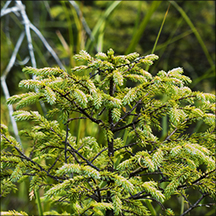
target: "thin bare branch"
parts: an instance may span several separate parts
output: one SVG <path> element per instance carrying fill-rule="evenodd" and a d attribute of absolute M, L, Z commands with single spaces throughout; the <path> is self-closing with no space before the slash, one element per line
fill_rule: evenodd
<path fill-rule="evenodd" d="M 133 108 L 132 106 L 132 109 L 126 113 L 123 117 L 120 118 L 118 122 L 115 123 L 113 127 L 116 127 L 119 123 L 119 122 L 123 120 L 132 113 L 133 110 L 141 103 L 143 98 L 141 98 L 134 106 Z M 148 95 L 148 93 L 144 96 L 144 97 Z"/>
<path fill-rule="evenodd" d="M 119 127 L 117 128 L 112 130 L 113 133 L 117 132 L 117 131 L 125 129 L 134 125 L 135 124 L 136 124 L 141 120 L 137 120 L 141 115 L 140 113 L 135 120 L 133 122 L 121 127 Z"/>
<path fill-rule="evenodd" d="M 192 182 L 191 183 L 192 185 L 197 183 L 201 180 L 205 178 L 210 174 L 216 171 L 216 169 L 213 170 L 207 173 L 205 173 L 200 177 Z M 177 189 L 183 188 L 187 186 L 188 185 L 180 185 L 180 187 L 179 185 Z"/>
<path fill-rule="evenodd" d="M 60 153 L 53 164 L 48 170 L 49 173 L 50 171 L 55 165 L 59 159 L 62 153 Z"/>
<path fill-rule="evenodd" d="M 8 64 L 6 68 L 1 77 L 1 83 L 2 87 L 6 100 L 10 97 L 9 91 L 6 82 L 6 78 L 9 72 L 13 66 L 16 59 L 17 54 L 24 38 L 25 34 L 23 31 L 20 35 L 20 36 L 13 51 L 12 55 Z M 13 116 L 12 117 L 13 111 L 13 106 L 8 104 L 9 114 L 11 121 L 15 136 L 17 140 L 20 144 L 22 146 L 21 140 L 18 133 L 18 128 L 15 120 Z"/>
<path fill-rule="evenodd" d="M 107 148 L 106 148 L 102 150 L 91 160 L 91 163 L 103 152 L 109 149 Z"/>
<path fill-rule="evenodd" d="M 77 14 L 81 20 L 83 26 L 87 34 L 88 34 L 92 41 L 96 40 L 95 39 L 91 32 L 91 30 L 86 22 L 85 18 L 83 17 L 80 9 L 77 3 L 73 0 L 69 0 L 69 2 L 75 9 Z"/>
<path fill-rule="evenodd" d="M 129 148 L 130 147 L 138 144 L 138 142 L 134 142 L 136 143 L 131 143 L 127 145 L 114 149 L 114 151 L 117 151 L 124 148 Z"/>
<path fill-rule="evenodd" d="M 76 118 L 71 118 L 66 121 L 68 122 L 64 124 L 66 124 L 70 122 L 70 121 L 82 119 L 86 119 L 86 117 L 78 117 Z"/>
<path fill-rule="evenodd" d="M 199 202 L 201 202 L 201 201 L 204 197 L 208 195 L 208 193 L 204 193 L 206 194 L 202 194 L 202 196 L 193 204 L 195 205 L 193 205 L 182 214 L 179 216 L 184 216 L 185 215 L 195 208 L 196 207 L 198 206 Z"/>
<path fill-rule="evenodd" d="M 38 29 L 31 23 L 30 22 L 29 26 L 38 36 L 43 43 L 47 50 L 48 50 L 55 60 L 60 67 L 61 68 L 65 71 L 67 70 L 65 68 L 59 59 L 57 55 L 52 48 L 48 43 L 44 37 Z"/>
<path fill-rule="evenodd" d="M 15 120 L 13 116 L 12 117 L 13 111 L 13 106 L 9 104 L 8 107 L 9 113 L 11 120 L 11 121 L 13 128 L 16 139 L 20 144 L 22 146 L 21 140 L 18 133 L 19 133 L 18 130 L 18 128 Z M 1 79 L 1 82 L 2 88 L 4 92 L 6 99 L 8 99 L 10 97 L 8 88 L 6 82 L 6 80 L 5 79 Z"/>
<path fill-rule="evenodd" d="M 1 17 L 5 15 L 5 11 L 11 2 L 13 0 L 9 0 L 7 1 L 6 1 L 5 5 L 2 7 L 0 17 L 1 15 Z"/>
<path fill-rule="evenodd" d="M 18 7 L 14 6 L 14 7 L 4 9 L 4 11 L 2 8 L 0 17 L 2 17 L 12 12 L 16 14 L 17 16 L 18 14 L 17 13 L 20 9 Z"/>
<path fill-rule="evenodd" d="M 95 166 L 88 160 L 84 157 L 81 155 L 83 154 L 81 154 L 76 150 L 68 143 L 67 143 L 69 147 L 70 147 L 73 152 L 74 152 L 80 157 L 90 166 L 98 171 L 100 171 L 100 169 Z"/>
<path fill-rule="evenodd" d="M 23 41 L 25 34 L 24 30 L 20 35 L 15 46 L 9 62 L 1 77 L 1 79 L 5 79 L 13 66 L 15 62 L 17 54 Z"/>

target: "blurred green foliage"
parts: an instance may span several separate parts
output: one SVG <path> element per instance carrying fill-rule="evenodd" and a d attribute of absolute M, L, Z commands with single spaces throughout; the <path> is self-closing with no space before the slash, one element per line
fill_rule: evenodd
<path fill-rule="evenodd" d="M 208 72 L 204 82 L 202 79 L 194 88 L 199 90 L 210 91 L 214 90 L 214 83 L 211 78 L 215 76 L 214 69 L 211 69 L 207 58 L 191 29 L 173 5 L 171 5 L 156 48 L 155 53 L 161 57 L 157 65 L 157 69 L 170 69 L 177 66 L 183 67 L 186 74 L 192 78 L 194 82 Z M 63 62 L 67 67 L 71 67 L 75 64 L 72 60 L 72 56 L 81 49 L 85 49 L 85 45 L 89 39 L 73 6 L 65 1 L 51 1 L 41 2 L 25 1 L 26 10 L 30 20 L 41 32 L 55 50 Z M 103 35 L 103 51 L 111 47 L 115 48 L 117 54 L 125 54 L 126 51 L 133 37 L 136 37 L 137 30 L 154 2 L 146 1 L 122 1 L 112 12 L 106 20 Z M 183 9 L 188 16 L 203 40 L 210 55 L 213 61 L 215 60 L 215 5 L 213 1 L 178 1 L 178 5 Z M 145 55 L 151 52 L 164 16 L 169 4 L 169 0 L 160 4 L 150 18 L 142 34 L 138 44 L 130 51 L 136 51 Z M 4 17 L 1 19 L 2 29 L 2 38 L 1 51 L 5 53 L 1 57 L 1 71 L 4 70 L 17 39 L 17 36 L 23 27 L 19 22 L 18 18 L 13 14 L 9 14 L 10 18 Z M 113 2 L 111 1 L 77 1 L 83 16 L 91 29 L 93 29 L 106 10 Z M 56 64 L 37 36 L 33 34 L 33 44 L 38 67 L 48 66 L 52 66 Z M 24 42 L 20 55 L 22 60 L 29 54 Z M 206 86 L 206 81 L 209 81 L 209 87 Z M 154 67 L 150 72 L 155 73 Z M 2 1 L 1 6 L 6 2 Z M 96 48 L 98 38 L 96 38 Z M 91 51 L 96 53 L 96 49 Z"/>

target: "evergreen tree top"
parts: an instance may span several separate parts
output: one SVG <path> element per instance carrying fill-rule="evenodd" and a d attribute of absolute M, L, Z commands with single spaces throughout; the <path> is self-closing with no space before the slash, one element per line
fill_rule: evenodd
<path fill-rule="evenodd" d="M 192 82 L 189 77 L 183 75 L 183 69 L 179 67 L 166 72 L 161 70 L 154 76 L 142 68 L 147 65 L 151 65 L 159 57 L 155 55 L 140 56 L 137 52 L 126 55 L 114 56 L 114 50 L 110 49 L 105 53 L 98 53 L 93 57 L 83 50 L 73 58 L 81 64 L 68 72 L 57 68 L 44 68 L 40 69 L 29 67 L 24 68 L 23 72 L 36 75 L 36 79 L 22 80 L 18 86 L 29 89 L 29 92 L 13 96 L 8 99 L 8 104 L 16 104 L 16 108 L 20 109 L 36 102 L 43 101 L 51 107 L 46 117 L 36 111 L 19 110 L 14 113 L 14 118 L 18 121 L 36 121 L 30 131 L 26 129 L 20 133 L 33 140 L 30 153 L 23 152 L 19 144 L 8 132 L 6 126 L 2 125 L 2 153 L 1 157 L 3 176 L 3 197 L 16 187 L 14 183 L 24 181 L 28 176 L 32 176 L 29 192 L 32 199 L 35 194 L 34 190 L 43 189 L 45 193 L 43 200 L 65 206 L 69 205 L 73 208 L 65 214 L 84 215 L 152 215 L 149 199 L 160 205 L 165 215 L 174 215 L 171 209 L 166 209 L 163 204 L 173 196 L 180 195 L 185 199 L 188 195 L 188 189 L 192 188 L 200 192 L 202 200 L 207 196 L 215 200 L 215 96 L 211 94 L 192 91 L 187 85 Z M 104 135 L 103 140 L 90 135 L 80 138 L 68 129 L 82 119 L 86 119 L 97 127 L 97 131 L 103 131 Z M 200 131 L 193 126 L 199 122 L 203 123 Z M 194 206 L 186 198 L 191 210 L 198 205 Z M 163 127 L 163 122 L 167 124 L 167 131 Z"/>

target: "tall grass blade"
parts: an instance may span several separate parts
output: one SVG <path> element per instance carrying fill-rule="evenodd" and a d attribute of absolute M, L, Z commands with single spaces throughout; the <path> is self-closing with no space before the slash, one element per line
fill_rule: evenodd
<path fill-rule="evenodd" d="M 156 216 L 157 214 L 153 206 L 149 200 L 145 200 L 145 202 L 147 206 L 150 211 L 152 216 Z"/>
<path fill-rule="evenodd" d="M 80 19 L 75 11 L 75 10 L 72 9 L 72 13 L 74 18 L 75 26 L 76 24 L 77 34 L 77 39 L 75 43 L 76 45 L 76 53 L 79 53 L 82 48 L 81 49 L 81 44 L 83 39 L 82 34 L 82 26 L 81 22 L 82 23 Z"/>
<path fill-rule="evenodd" d="M 162 139 L 164 139 L 167 135 L 168 131 L 167 116 L 168 115 L 162 117 Z"/>
<path fill-rule="evenodd" d="M 205 53 L 207 59 L 212 69 L 215 67 L 214 63 L 205 45 L 205 44 L 196 28 L 190 19 L 182 8 L 174 1 L 169 1 L 178 11 L 182 16 L 185 20 L 187 24 L 188 24 L 195 35 L 202 48 L 204 53 Z"/>
<path fill-rule="evenodd" d="M 162 50 L 160 49 L 164 49 L 169 45 L 189 35 L 192 33 L 192 30 L 187 30 L 189 31 L 184 32 L 181 34 L 174 37 L 170 36 L 170 38 L 165 42 L 161 44 L 157 45 L 157 48 L 156 46 L 155 51 Z M 144 55 L 146 54 L 146 55 L 150 53 L 151 51 L 152 50 L 148 50 Z M 162 53 L 158 55 L 160 56 L 161 58 Z"/>
<path fill-rule="evenodd" d="M 128 144 L 127 143 L 128 135 L 128 130 L 127 129 L 124 131 L 123 140 L 124 145 Z M 132 123 L 133 119 L 133 116 L 129 116 L 127 123 L 128 124 Z M 135 108 L 131 113 L 131 114 L 135 114 Z"/>
<path fill-rule="evenodd" d="M 144 31 L 149 21 L 152 16 L 152 15 L 161 3 L 163 1 L 153 1 L 149 9 L 149 10 L 142 21 L 136 33 L 133 37 L 130 44 L 127 49 L 125 54 L 127 54 L 133 52 L 140 39 L 141 38 Z"/>
<path fill-rule="evenodd" d="M 160 52 L 156 54 L 161 58 L 163 54 L 166 50 L 167 46 L 187 36 L 192 33 L 192 30 L 187 30 L 189 31 L 184 32 L 181 34 L 177 36 L 173 37 L 174 34 L 173 33 L 170 36 L 167 41 L 163 43 L 158 45 L 155 49 L 155 51 L 161 50 L 160 51 Z M 160 61 L 160 59 L 151 67 L 151 71 L 154 71 L 155 67 L 156 69 Z M 151 50 L 147 51 L 144 55 L 148 55 L 151 51 L 149 51 Z M 174 32 L 175 34 L 176 30 L 174 30 Z"/>
<path fill-rule="evenodd" d="M 110 16 L 113 11 L 121 2 L 122 1 L 115 1 L 111 3 L 111 4 L 104 13 L 102 17 L 99 19 L 94 28 L 92 32 L 92 36 L 96 39 L 96 38 L 98 35 L 101 27 L 103 27 L 103 23 L 106 22 L 107 18 Z M 91 52 L 93 48 L 94 43 L 95 45 L 96 40 L 93 41 L 89 38 L 86 45 L 86 50 L 87 52 Z"/>
<path fill-rule="evenodd" d="M 134 37 L 138 29 L 140 17 L 141 15 L 141 7 L 142 1 L 139 1 L 138 10 L 137 17 L 136 18 L 135 25 L 134 29 L 133 36 Z"/>
<path fill-rule="evenodd" d="M 39 189 L 37 190 L 35 190 L 36 202 L 38 208 L 38 212 L 40 216 L 43 216 L 43 212 L 40 199 Z"/>
<path fill-rule="evenodd" d="M 98 37 L 97 50 L 98 52 L 102 52 L 103 50 L 103 40 L 104 36 L 105 22 L 103 22 L 103 24 L 101 26 Z"/>
<path fill-rule="evenodd" d="M 181 206 L 180 215 L 182 215 L 184 211 L 184 198 L 182 197 L 180 197 L 180 202 Z"/>
<path fill-rule="evenodd" d="M 197 85 L 197 84 L 203 80 L 210 78 L 215 78 L 216 75 L 215 70 L 215 65 L 213 68 L 209 68 L 203 75 L 195 79 L 193 82 L 190 86 L 192 88 Z M 213 72 L 213 73 L 210 72 L 214 71 Z"/>
<path fill-rule="evenodd" d="M 77 145 L 78 144 L 80 139 L 81 134 L 81 130 L 82 124 L 81 123 L 82 119 L 80 119 L 78 121 L 77 131 L 76 140 Z M 81 115 L 80 113 L 78 117 L 80 118 L 81 116 Z"/>
<path fill-rule="evenodd" d="M 168 7 L 168 8 L 165 14 L 160 28 L 156 39 L 151 53 L 153 54 L 156 48 L 160 35 L 163 27 L 168 13 L 170 7 L 170 3 Z M 149 65 L 147 65 L 146 69 L 148 72 L 149 66 Z"/>
<path fill-rule="evenodd" d="M 160 29 L 155 42 L 151 53 L 153 54 L 157 45 L 161 32 L 165 22 L 169 9 L 170 7 L 170 3 L 163 19 Z"/>
<path fill-rule="evenodd" d="M 91 31 L 88 25 L 87 24 L 85 19 L 82 15 L 82 11 L 80 9 L 78 4 L 73 0 L 70 1 L 70 0 L 69 1 L 69 3 L 75 8 L 77 15 L 82 23 L 82 25 L 86 32 L 89 36 L 91 39 L 91 40 L 95 40 L 94 39 L 92 36 Z"/>
<path fill-rule="evenodd" d="M 68 31 L 69 47 L 69 51 L 70 49 L 69 55 L 70 61 L 70 65 L 74 66 L 73 59 L 73 48 L 74 40 L 72 27 L 72 23 L 70 15 L 70 12 L 66 5 L 67 4 L 63 1 L 62 0 L 62 5 L 64 9 L 65 14 L 68 25 Z"/>

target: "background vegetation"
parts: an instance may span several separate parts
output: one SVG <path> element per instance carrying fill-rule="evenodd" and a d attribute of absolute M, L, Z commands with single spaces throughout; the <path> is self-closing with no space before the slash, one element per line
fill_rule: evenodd
<path fill-rule="evenodd" d="M 87 50 L 91 55 L 99 51 L 105 51 L 112 47 L 116 54 L 125 54 L 136 51 L 144 55 L 152 53 L 152 51 L 160 57 L 158 61 L 153 66 L 149 68 L 149 72 L 154 75 L 158 71 L 162 69 L 166 71 L 176 67 L 183 67 L 185 74 L 190 77 L 193 81 L 190 87 L 195 90 L 214 93 L 215 79 L 215 1 L 180 1 L 175 2 L 149 1 L 76 1 L 76 5 L 71 1 L 23 1 L 26 13 L 31 23 L 37 27 L 58 56 L 63 65 L 68 69 L 77 66 L 72 57 L 82 49 Z M 1 72 L 3 73 L 7 66 L 16 45 L 19 36 L 24 29 L 22 17 L 13 13 L 9 13 L 1 18 Z M 24 38 L 15 62 L 8 75 L 6 81 L 11 96 L 25 91 L 17 87 L 20 80 L 28 78 L 27 75 L 21 72 L 24 66 L 32 66 L 32 60 L 29 52 L 27 39 Z M 18 191 L 1 201 L 1 206 L 2 210 L 8 210 L 11 206 L 18 211 L 25 209 L 30 214 L 34 214 L 38 211 L 35 202 L 28 199 L 28 188 L 26 184 L 21 184 Z M 36 63 L 38 68 L 58 65 L 55 60 L 36 34 L 31 30 L 32 42 Z M 81 120 L 80 138 L 89 135 L 96 136 L 100 141 L 100 135 L 95 127 L 94 127 L 86 120 Z M 3 92 L 1 92 L 1 122 L 8 125 L 12 135 L 13 132 Z M 201 210 L 197 207 L 197 214 L 214 215 L 214 208 L 209 210 L 206 207 Z M 174 199 L 172 205 L 174 210 L 179 208 L 179 202 Z M 37 107 L 32 106 L 28 109 L 38 110 L 42 112 L 39 103 Z M 28 152 L 28 143 L 24 140 L 21 141 L 24 147 Z M 19 123 L 18 130 L 25 128 L 27 124 Z M 77 135 L 77 126 L 70 130 Z M 1 1 L 1 7 L 2 9 L 7 1 Z M 8 7 L 12 7 L 15 5 L 12 1 Z M 201 127 L 201 122 L 197 127 Z"/>

